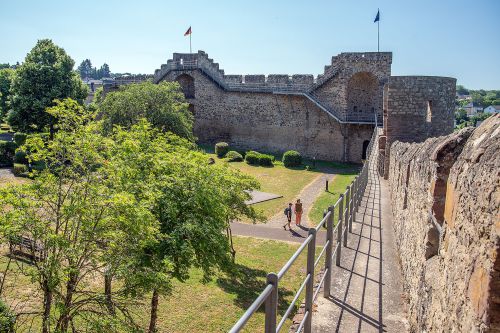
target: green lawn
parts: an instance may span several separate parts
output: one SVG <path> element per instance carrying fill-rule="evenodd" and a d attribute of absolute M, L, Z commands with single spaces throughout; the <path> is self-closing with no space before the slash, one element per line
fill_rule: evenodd
<path fill-rule="evenodd" d="M 299 245 L 290 243 L 241 237 L 235 237 L 237 273 L 234 277 L 223 274 L 206 283 L 202 283 L 202 273 L 196 269 L 191 270 L 191 278 L 184 283 L 174 282 L 172 295 L 160 298 L 159 306 L 158 327 L 158 332 L 219 332 L 228 331 L 265 287 L 265 281 L 267 273 L 272 271 L 277 272 L 295 251 Z M 32 295 L 31 284 L 28 278 L 11 274 L 7 276 L 7 286 L 3 296 L 9 304 L 17 304 L 23 300 L 29 303 L 23 309 L 39 310 L 41 299 Z M 281 315 L 285 311 L 305 276 L 305 254 L 304 252 L 280 282 L 280 297 L 279 308 Z M 246 332 L 263 332 L 264 319 L 263 306 L 252 318 L 246 326 Z M 149 319 L 149 299 L 145 298 L 142 305 L 132 311 L 137 317 L 142 327 L 146 327 Z M 0 263 L 0 270 L 4 270 L 7 259 L 4 255 Z M 291 324 L 289 319 L 282 331 L 286 332 Z M 27 326 L 20 327 L 19 333 L 28 331 Z M 35 327 L 40 324 L 35 323 Z"/>
<path fill-rule="evenodd" d="M 312 223 L 317 224 L 322 220 L 324 210 L 335 203 L 338 199 L 341 193 L 345 192 L 346 188 L 354 179 L 357 174 L 353 169 L 352 171 L 347 171 L 342 174 L 337 174 L 334 179 L 329 185 L 329 192 L 324 192 L 317 198 L 312 207 L 309 213 L 309 219 Z"/>
<path fill-rule="evenodd" d="M 270 218 L 276 214 L 283 211 L 288 202 L 292 202 L 299 194 L 303 188 L 313 181 L 317 177 L 321 175 L 317 172 L 295 169 L 291 169 L 287 168 L 282 165 L 276 165 L 273 167 L 262 167 L 249 165 L 244 162 L 233 163 L 229 164 L 245 173 L 255 177 L 261 185 L 261 191 L 282 195 L 284 197 L 252 205 L 258 210 L 262 212 L 266 218 Z"/>

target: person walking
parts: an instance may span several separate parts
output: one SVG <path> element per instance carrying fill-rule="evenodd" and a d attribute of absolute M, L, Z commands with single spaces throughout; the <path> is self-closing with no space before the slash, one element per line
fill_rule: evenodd
<path fill-rule="evenodd" d="M 289 230 L 293 230 L 291 229 L 292 211 L 292 203 L 289 203 L 287 208 L 285 208 L 284 213 L 287 218 L 287 223 L 284 225 L 283 226 L 284 230 L 286 230 L 286 226 L 288 225 Z"/>
<path fill-rule="evenodd" d="M 301 226 L 301 218 L 303 211 L 302 203 L 301 203 L 300 199 L 297 199 L 297 200 L 294 207 L 294 212 L 296 216 L 296 220 L 295 222 L 297 226 Z"/>

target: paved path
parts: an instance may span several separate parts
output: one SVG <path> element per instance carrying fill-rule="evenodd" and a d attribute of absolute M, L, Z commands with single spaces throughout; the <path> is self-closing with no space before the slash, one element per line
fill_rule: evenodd
<path fill-rule="evenodd" d="M 389 197 L 389 191 L 384 180 L 380 180 L 374 168 L 369 172 L 369 183 L 353 224 L 353 233 L 348 233 L 348 246 L 342 248 L 341 265 L 332 269 L 331 296 L 328 298 L 318 297 L 317 303 L 318 307 L 313 316 L 313 332 L 407 332 L 408 328 L 405 316 L 405 304 L 403 300 L 402 277 L 399 267 L 398 255 L 395 249 L 395 245 Z M 379 150 L 374 146 L 374 151 Z"/>
<path fill-rule="evenodd" d="M 233 235 L 248 236 L 286 241 L 301 242 L 307 237 L 309 224 L 308 215 L 310 210 L 315 200 L 325 189 L 325 179 L 331 182 L 335 175 L 333 172 L 324 172 L 319 175 L 310 183 L 304 188 L 293 202 L 295 203 L 296 199 L 300 198 L 304 208 L 304 212 L 302 218 L 302 227 L 295 226 L 295 215 L 292 219 L 292 226 L 293 230 L 284 231 L 282 226 L 286 223 L 286 218 L 282 211 L 285 207 L 281 210 L 266 223 L 258 224 L 251 224 L 236 222 L 231 223 L 231 227 Z M 318 237 L 324 238 L 323 232 Z"/>
<path fill-rule="evenodd" d="M 263 192 L 255 190 L 251 190 L 253 191 L 248 191 L 250 194 L 252 198 L 251 199 L 244 202 L 248 205 L 250 205 L 275 199 L 280 198 L 283 196 L 271 193 Z"/>

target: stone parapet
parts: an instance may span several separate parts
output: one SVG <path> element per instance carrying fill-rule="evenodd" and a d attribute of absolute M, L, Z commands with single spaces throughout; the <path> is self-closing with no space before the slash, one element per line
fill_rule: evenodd
<path fill-rule="evenodd" d="M 392 143 L 389 168 L 389 177 L 395 234 L 400 254 L 405 288 L 409 301 L 409 318 L 412 332 L 496 332 L 500 327 L 500 257 L 498 252 L 500 244 L 500 141 L 500 115 L 489 117 L 478 129 L 469 128 L 446 136 L 428 139 L 421 143 L 405 143 L 397 141 Z"/>

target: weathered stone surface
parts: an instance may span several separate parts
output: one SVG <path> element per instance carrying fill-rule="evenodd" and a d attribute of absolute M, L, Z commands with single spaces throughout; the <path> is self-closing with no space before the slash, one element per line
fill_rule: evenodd
<path fill-rule="evenodd" d="M 383 86 L 390 76 L 392 53 L 343 53 L 331 59 L 332 63 L 315 82 L 312 75 L 295 74 L 291 76 L 275 74 L 267 75 L 225 75 L 204 51 L 192 54 L 174 53 L 173 58 L 155 72 L 155 83 L 163 80 L 179 82 L 188 98 L 195 116 L 195 134 L 201 143 L 213 143 L 222 140 L 243 149 L 252 149 L 273 152 L 283 152 L 291 149 L 299 151 L 306 157 L 330 160 L 361 162 L 364 148 L 371 137 L 375 112 L 382 115 L 382 100 Z M 350 121 L 364 121 L 366 124 L 353 124 L 339 123 L 304 94 L 311 96 L 334 114 Z M 188 89 L 192 81 L 195 88 Z"/>
<path fill-rule="evenodd" d="M 498 258 L 500 227 L 500 115 L 489 118 L 478 129 L 468 129 L 443 137 L 429 139 L 422 143 L 411 143 L 394 142 L 391 147 L 389 176 L 391 188 L 391 198 L 395 232 L 400 253 L 405 289 L 410 300 L 409 319 L 414 332 L 469 332 L 498 331 L 500 327 L 500 264 Z M 439 232 L 432 219 L 444 230 L 438 238 Z"/>
<path fill-rule="evenodd" d="M 443 77 L 421 76 L 391 76 L 388 83 L 384 87 L 384 124 L 383 134 L 386 138 L 383 150 L 379 157 L 385 159 L 380 162 L 384 164 L 384 178 L 388 178 L 391 144 L 396 141 L 407 142 L 421 142 L 430 137 L 435 137 L 449 134 L 453 131 L 453 127 L 456 79 Z"/>

